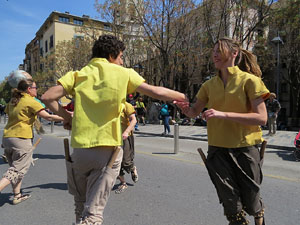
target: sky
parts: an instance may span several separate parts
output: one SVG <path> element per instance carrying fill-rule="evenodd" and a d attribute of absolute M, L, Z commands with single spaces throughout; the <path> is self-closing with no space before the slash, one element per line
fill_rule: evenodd
<path fill-rule="evenodd" d="M 18 68 L 19 64 L 22 64 L 25 57 L 25 50 L 26 46 L 35 36 L 35 34 L 39 29 L 43 23 L 53 11 L 65 12 L 67 11 L 74 15 L 82 16 L 83 14 L 88 15 L 92 18 L 98 18 L 99 15 L 94 8 L 94 0 L 0 0 L 0 82 L 4 80 L 6 76 L 8 76 L 10 72 Z"/>

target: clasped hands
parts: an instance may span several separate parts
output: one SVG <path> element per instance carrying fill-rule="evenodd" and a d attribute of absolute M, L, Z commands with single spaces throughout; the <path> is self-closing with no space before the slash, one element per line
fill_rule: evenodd
<path fill-rule="evenodd" d="M 211 118 L 224 118 L 226 117 L 226 113 L 221 111 L 216 110 L 212 108 L 203 112 L 201 116 L 203 120 L 209 121 L 208 120 Z M 190 102 L 186 101 L 174 101 L 173 103 L 177 105 L 184 114 L 189 117 L 194 117 L 196 116 L 191 116 L 192 110 L 193 112 L 193 107 L 190 107 Z M 197 109 L 194 110 L 197 111 Z M 199 110 L 202 111 L 202 110 L 203 109 Z"/>

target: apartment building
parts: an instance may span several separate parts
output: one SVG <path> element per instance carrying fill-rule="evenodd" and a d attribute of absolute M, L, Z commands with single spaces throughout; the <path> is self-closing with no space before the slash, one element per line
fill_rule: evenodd
<path fill-rule="evenodd" d="M 90 28 L 97 31 L 97 36 L 106 33 L 112 33 L 111 24 L 103 21 L 92 19 L 87 15 L 77 16 L 78 15 L 73 15 L 68 12 L 63 13 L 55 11 L 53 11 L 39 29 L 36 33 L 36 35 L 31 42 L 27 45 L 25 50 L 24 69 L 28 72 L 34 76 L 38 71 L 43 71 L 43 64 L 41 61 L 42 58 L 47 57 L 51 53 L 55 51 L 55 47 L 58 42 L 71 40 L 74 38 L 80 38 L 86 36 L 77 28 L 83 27 Z M 53 68 L 56 65 L 52 65 Z"/>

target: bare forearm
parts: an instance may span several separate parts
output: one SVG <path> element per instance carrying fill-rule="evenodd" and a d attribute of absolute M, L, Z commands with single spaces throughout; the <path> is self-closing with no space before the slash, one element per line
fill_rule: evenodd
<path fill-rule="evenodd" d="M 264 116 L 260 114 L 256 113 L 239 113 L 229 112 L 225 112 L 224 119 L 230 120 L 233 121 L 246 125 L 265 125 L 267 121 L 267 115 Z"/>
<path fill-rule="evenodd" d="M 54 100 L 50 101 L 50 100 L 48 101 L 44 101 L 44 102 L 47 107 L 48 108 L 55 114 L 60 116 L 65 119 L 69 118 L 70 114 L 56 101 Z"/>
<path fill-rule="evenodd" d="M 175 100 L 180 101 L 186 101 L 186 96 L 183 94 L 179 92 L 166 88 L 158 86 L 154 86 L 150 85 L 143 83 L 145 84 L 143 84 L 137 88 L 137 91 L 141 93 L 151 97 L 157 99 L 165 101 L 171 101 Z"/>
<path fill-rule="evenodd" d="M 130 121 L 130 124 L 129 125 L 124 132 L 127 132 L 128 134 L 132 131 L 133 131 L 134 128 L 136 123 L 136 119 L 135 121 Z"/>
<path fill-rule="evenodd" d="M 151 93 L 149 93 L 150 97 L 154 97 L 153 98 L 162 100 L 167 101 L 177 100 L 179 99 L 183 101 L 184 99 L 185 101 L 185 95 L 179 92 L 162 87 L 155 87 L 155 92 Z"/>
<path fill-rule="evenodd" d="M 64 118 L 57 115 L 52 115 L 48 114 L 50 115 L 46 118 L 43 118 L 49 121 L 63 121 L 64 119 Z"/>

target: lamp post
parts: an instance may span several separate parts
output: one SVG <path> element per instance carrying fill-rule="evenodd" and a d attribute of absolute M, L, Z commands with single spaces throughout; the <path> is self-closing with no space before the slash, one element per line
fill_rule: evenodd
<path fill-rule="evenodd" d="M 277 61 L 276 78 L 276 91 L 277 99 L 279 99 L 279 95 L 280 79 L 280 44 L 283 44 L 283 42 L 280 37 L 278 33 L 278 36 L 272 39 L 271 41 L 276 44 L 277 44 Z"/>

